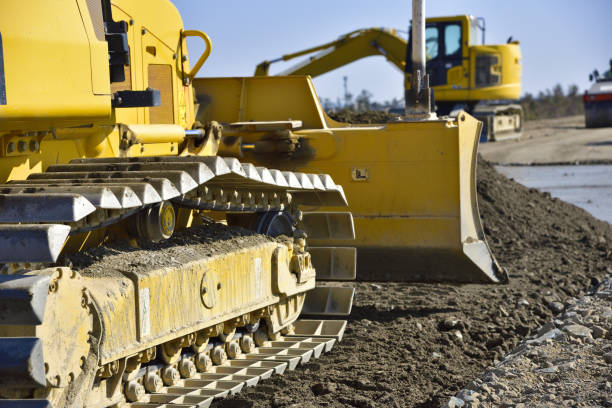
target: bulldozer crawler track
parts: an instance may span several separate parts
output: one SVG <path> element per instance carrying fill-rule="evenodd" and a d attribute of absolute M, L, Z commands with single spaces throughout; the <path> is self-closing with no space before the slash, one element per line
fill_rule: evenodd
<path fill-rule="evenodd" d="M 330 352 L 336 343 L 341 341 L 347 321 L 319 320 L 301 320 L 296 321 L 294 333 L 281 336 L 278 340 L 268 340 L 263 346 L 255 348 L 252 352 L 243 354 L 220 365 L 213 365 L 208 371 L 199 372 L 190 378 L 183 378 L 173 385 L 164 387 L 156 393 L 147 392 L 140 401 L 128 403 L 124 406 L 133 408 L 192 407 L 208 407 L 214 400 L 236 394 L 248 387 L 256 386 L 260 380 L 264 380 L 274 375 L 281 375 L 286 371 L 291 371 L 313 359 L 317 359 L 324 353 Z"/>
<path fill-rule="evenodd" d="M 101 400 L 99 389 L 81 390 L 95 396 L 92 407 L 108 407 L 126 401 L 126 406 L 141 407 L 176 406 L 208 406 L 214 399 L 238 392 L 273 374 L 291 370 L 330 349 L 343 335 L 345 321 L 295 321 L 302 310 L 313 310 L 316 317 L 347 315 L 326 307 L 313 307 L 312 303 L 321 301 L 321 296 L 307 296 L 308 291 L 316 292 L 314 271 L 303 238 L 295 237 L 294 245 L 284 244 L 294 254 L 290 261 L 280 250 L 271 265 L 289 264 L 287 272 L 275 269 L 262 282 L 256 264 L 269 257 L 270 245 L 240 247 L 229 259 L 222 255 L 208 264 L 186 261 L 180 266 L 155 262 L 155 272 L 144 267 L 121 272 L 122 264 L 105 263 L 90 272 L 82 283 L 78 269 L 46 267 L 56 259 L 68 237 L 99 228 L 108 226 L 166 200 L 180 208 L 243 212 L 273 211 L 286 213 L 297 227 L 309 231 L 308 222 L 313 217 L 319 220 L 311 233 L 316 237 L 318 229 L 328 231 L 337 224 L 354 234 L 350 214 L 344 214 L 339 221 L 322 213 L 300 213 L 299 205 L 347 205 L 342 188 L 335 185 L 329 176 L 276 171 L 217 157 L 170 159 L 166 162 L 163 157 L 132 160 L 81 160 L 71 164 L 51 166 L 46 172 L 0 186 L 5 203 L 13 199 L 24 204 L 18 211 L 31 213 L 31 208 L 43 210 L 50 196 L 57 206 L 44 224 L 34 215 L 27 223 L 7 222 L 0 224 L 0 242 L 26 242 L 25 249 L 3 265 L 0 274 L 11 274 L 3 282 L 3 302 L 11 302 L 11 281 L 17 282 L 19 291 L 34 291 L 36 299 L 45 299 L 46 290 L 29 286 L 28 276 L 51 276 L 49 286 L 50 299 L 60 299 L 55 293 L 59 284 L 61 300 L 52 300 L 50 313 L 38 326 L 19 320 L 19 331 L 37 336 L 18 341 L 33 340 L 50 359 L 53 327 L 56 321 L 66 333 L 77 330 L 82 338 L 87 333 L 100 341 L 71 340 L 82 361 L 86 360 L 88 344 L 96 344 L 89 352 L 97 362 L 84 366 L 80 378 L 95 378 L 94 384 L 116 390 Z M 222 290 L 237 291 L 242 303 L 226 307 L 205 322 L 193 317 L 194 303 L 187 307 L 173 334 L 161 331 L 144 344 L 120 340 L 116 326 L 135 327 L 131 322 L 127 326 L 120 315 L 135 313 L 111 298 L 133 284 L 135 292 L 128 297 L 137 307 L 135 319 L 138 336 L 149 336 L 149 306 L 160 316 L 160 309 L 149 305 L 149 288 L 160 273 L 167 277 L 163 289 L 170 298 L 183 299 L 179 293 L 196 293 L 205 307 L 218 307 L 218 293 L 209 306 L 206 293 Z M 64 387 L 70 387 L 78 370 L 74 357 L 66 366 L 54 365 L 45 379 L 29 371 L 23 377 L 37 383 L 31 394 L 13 389 L 6 378 L 1 396 L 5 398 L 43 398 L 62 404 Z M 75 300 L 71 294 L 82 292 L 80 318 L 58 320 L 59 307 Z M 163 370 L 174 371 L 172 382 L 163 379 L 164 386 L 146 390 L 144 376 L 156 375 L 159 380 L 165 375 Z M 248 326 L 264 322 L 265 344 Z M 229 261 L 224 273 L 210 271 L 197 278 L 204 268 L 214 268 Z M 195 366 L 204 357 L 217 364 L 211 368 Z M 258 294 L 269 290 L 280 296 L 278 301 Z M 0 255 L 14 254 L 13 248 L 0 246 Z M 281 274 L 295 274 L 297 287 Z M 262 291 L 261 284 L 273 278 L 272 287 Z M 326 302 L 338 303 L 331 291 Z M 246 338 L 253 347 L 243 346 L 240 340 Z M 19 219 L 19 213 L 9 213 L 6 217 Z M 31 316 L 40 315 L 39 309 L 32 309 Z M 159 299 L 159 292 L 150 292 L 154 299 Z M 240 296 L 254 296 L 254 303 Z M 205 343 L 196 347 L 200 335 Z M 296 323 L 295 332 L 286 328 Z M 66 262 L 73 262 L 68 252 Z M 73 383 L 80 389 L 80 380 Z"/>
<path fill-rule="evenodd" d="M 0 262 L 5 263 L 28 262 L 55 262 L 68 235 L 73 235 L 112 225 L 152 205 L 168 200 L 178 207 L 192 209 L 243 212 L 286 210 L 292 202 L 296 204 L 347 205 L 343 190 L 326 175 L 285 172 L 258 167 L 231 158 L 209 157 L 168 157 L 89 159 L 77 159 L 68 164 L 50 166 L 46 172 L 31 175 L 29 179 L 10 182 L 0 185 L 0 198 L 4 204 L 0 219 Z M 14 250 L 15 242 L 31 249 L 26 253 Z M 33 260 L 26 254 L 32 252 L 39 254 Z"/>
<path fill-rule="evenodd" d="M 221 364 L 214 364 L 205 370 L 199 370 L 190 376 L 183 375 L 171 385 L 165 385 L 155 392 L 146 391 L 138 397 L 136 401 L 128 401 L 135 396 L 128 389 L 129 384 L 142 384 L 148 374 L 161 371 L 159 367 L 152 366 L 141 368 L 138 375 L 123 380 L 121 385 L 126 402 L 122 403 L 121 407 L 144 408 L 178 407 L 183 408 L 208 407 L 214 400 L 237 394 L 248 387 L 254 387 L 262 380 L 268 379 L 273 375 L 282 375 L 287 371 L 292 371 L 314 359 L 318 359 L 324 353 L 330 352 L 336 344 L 342 340 L 347 321 L 335 320 L 314 320 L 300 319 L 295 322 L 292 333 L 281 336 L 275 340 L 269 339 L 261 346 L 248 353 L 243 353 L 233 359 L 229 359 Z M 9 400 L 2 401 L 18 404 L 27 401 L 35 402 L 36 400 Z M 104 406 L 114 406 L 115 402 Z M 44 404 L 48 401 L 37 400 Z"/>

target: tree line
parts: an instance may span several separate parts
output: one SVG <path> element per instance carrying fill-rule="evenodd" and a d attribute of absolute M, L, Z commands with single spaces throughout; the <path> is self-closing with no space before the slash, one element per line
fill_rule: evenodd
<path fill-rule="evenodd" d="M 386 120 L 393 116 L 398 116 L 404 109 L 404 100 L 395 98 L 389 101 L 379 102 L 372 100 L 372 93 L 363 89 L 356 97 L 346 91 L 343 100 L 339 98 L 334 102 L 328 98 L 322 98 L 323 109 L 334 119 L 351 122 L 361 116 L 368 124 Z M 577 85 L 571 84 L 565 91 L 562 85 L 558 84 L 552 88 L 541 91 L 536 95 L 527 92 L 519 101 L 524 111 L 525 119 L 530 120 L 550 118 L 554 118 L 584 114 L 584 108 L 581 94 Z M 371 112 L 379 112 L 372 117 L 365 114 Z"/>

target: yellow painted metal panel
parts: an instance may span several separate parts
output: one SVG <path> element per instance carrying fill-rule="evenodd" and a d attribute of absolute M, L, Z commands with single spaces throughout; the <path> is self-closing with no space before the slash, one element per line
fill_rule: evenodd
<path fill-rule="evenodd" d="M 109 65 L 104 63 L 108 58 L 108 46 L 104 34 L 104 27 L 102 17 L 101 2 L 88 2 L 85 0 L 77 0 L 77 2 L 81 16 L 83 25 L 89 41 L 90 51 L 90 56 L 92 89 L 94 94 L 110 95 L 109 76 Z"/>
<path fill-rule="evenodd" d="M 121 273 L 110 271 L 108 275 L 87 278 L 85 282 L 100 312 L 100 317 L 105 330 L 105 337 L 100 349 L 102 364 L 135 353 L 141 350 L 231 319 L 276 303 L 287 296 L 301 293 L 314 287 L 315 277 L 313 270 L 301 284 L 296 282 L 288 266 L 291 259 L 286 246 L 270 242 L 249 247 L 224 254 L 206 257 L 177 266 Z M 282 296 L 274 288 L 284 288 Z"/>
<path fill-rule="evenodd" d="M 75 0 L 60 0 L 51 2 L 30 0 L 31 6 L 26 6 L 21 2 L 9 2 L 3 4 L 0 19 L 4 56 L 7 104 L 0 106 L 0 131 L 32 128 L 31 120 L 36 120 L 40 130 L 51 124 L 58 125 L 78 125 L 107 120 L 110 115 L 110 95 L 95 96 L 92 87 L 92 75 L 90 55 L 90 44 Z M 95 63 L 108 65 L 107 54 L 104 59 Z M 95 77 L 102 74 L 96 70 Z M 94 55 L 99 58 L 99 52 Z"/>
<path fill-rule="evenodd" d="M 304 128 L 320 128 L 325 127 L 324 117 L 312 83 L 304 77 L 285 77 L 282 82 L 282 86 L 276 87 L 279 78 L 271 77 L 242 78 L 196 78 L 193 83 L 201 114 L 197 119 L 201 121 L 212 120 L 222 121 L 230 117 L 232 122 L 256 121 L 273 121 L 294 119 L 301 118 Z M 199 89 L 206 89 L 206 93 L 200 93 Z"/>

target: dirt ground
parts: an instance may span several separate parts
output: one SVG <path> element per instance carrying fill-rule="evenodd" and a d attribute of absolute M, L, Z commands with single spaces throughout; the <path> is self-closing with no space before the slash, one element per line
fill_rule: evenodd
<path fill-rule="evenodd" d="M 572 162 L 593 163 L 599 162 L 612 163 L 612 127 L 591 129 L 585 129 L 584 116 L 574 116 L 565 118 L 530 121 L 526 122 L 521 139 L 480 144 L 479 151 L 485 159 L 498 163 L 528 164 L 535 163 L 568 163 Z"/>
<path fill-rule="evenodd" d="M 478 185 L 479 203 L 484 226 L 492 251 L 509 274 L 510 282 L 505 285 L 473 285 L 380 283 L 356 283 L 357 292 L 345 339 L 327 355 L 281 377 L 277 376 L 230 399 L 214 402 L 216 407 L 439 407 L 485 369 L 499 360 L 523 338 L 559 312 L 558 307 L 570 298 L 579 296 L 594 283 L 612 273 L 612 226 L 594 218 L 583 210 L 521 185 L 498 174 L 489 163 L 479 160 Z"/>

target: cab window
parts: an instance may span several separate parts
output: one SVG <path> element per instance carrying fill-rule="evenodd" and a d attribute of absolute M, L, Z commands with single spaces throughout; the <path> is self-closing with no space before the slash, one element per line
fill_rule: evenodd
<path fill-rule="evenodd" d="M 444 29 L 444 36 L 445 56 L 455 56 L 461 54 L 461 26 L 458 24 L 447 24 Z"/>
<path fill-rule="evenodd" d="M 439 51 L 438 47 L 439 39 L 439 30 L 437 26 L 427 26 L 426 29 L 426 59 L 429 60 L 438 57 Z"/>

